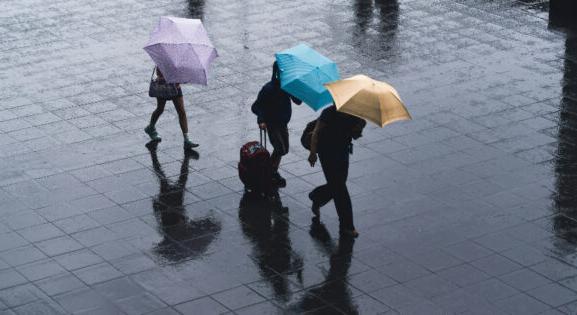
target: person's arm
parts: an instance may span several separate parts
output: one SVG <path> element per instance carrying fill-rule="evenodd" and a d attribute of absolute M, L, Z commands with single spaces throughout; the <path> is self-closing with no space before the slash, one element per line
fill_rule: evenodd
<path fill-rule="evenodd" d="M 298 105 L 302 104 L 302 100 L 299 99 L 291 95 L 290 96 L 291 100 L 297 105 Z"/>
<path fill-rule="evenodd" d="M 261 90 L 258 95 L 257 98 L 251 107 L 251 111 L 256 115 L 257 115 L 257 122 L 260 128 L 262 129 L 266 129 L 266 125 L 264 121 L 264 114 L 262 108 L 264 101 L 263 103 L 264 94 L 263 96 L 263 91 Z"/>
<path fill-rule="evenodd" d="M 318 141 L 319 137 L 318 136 L 320 132 L 327 125 L 320 119 L 318 119 L 312 133 L 311 140 L 310 148 L 310 152 L 308 160 L 312 168 L 315 164 L 317 160 L 318 145 Z"/>

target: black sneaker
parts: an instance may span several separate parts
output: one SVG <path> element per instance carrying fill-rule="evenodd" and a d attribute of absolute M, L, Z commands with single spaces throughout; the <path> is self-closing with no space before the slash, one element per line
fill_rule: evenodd
<path fill-rule="evenodd" d="M 311 210 L 316 218 L 319 218 L 320 216 L 320 205 L 315 201 L 313 197 L 312 192 L 308 195 L 309 198 L 312 202 Z"/>
<path fill-rule="evenodd" d="M 276 171 L 273 175 L 273 182 L 276 186 L 281 187 L 281 188 L 286 187 L 286 180 L 277 172 Z"/>
<path fill-rule="evenodd" d="M 341 228 L 339 231 L 340 235 L 344 237 L 356 238 L 360 235 L 359 234 L 355 229 L 345 229 Z"/>

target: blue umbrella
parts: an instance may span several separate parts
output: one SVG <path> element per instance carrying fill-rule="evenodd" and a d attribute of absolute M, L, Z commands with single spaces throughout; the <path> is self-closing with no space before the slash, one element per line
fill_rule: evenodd
<path fill-rule="evenodd" d="M 298 98 L 307 104 L 316 111 L 333 102 L 332 96 L 323 84 L 332 82 L 340 79 L 340 77 L 336 63 L 324 56 L 305 44 L 299 44 L 299 45 L 277 53 L 275 55 L 280 71 L 281 88 L 288 93 Z"/>

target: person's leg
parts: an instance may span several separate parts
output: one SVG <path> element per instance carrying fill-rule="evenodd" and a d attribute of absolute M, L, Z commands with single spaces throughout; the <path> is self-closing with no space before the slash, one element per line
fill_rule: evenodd
<path fill-rule="evenodd" d="M 155 126 L 159 118 L 162 114 L 165 108 L 166 100 L 161 99 L 157 98 L 157 107 L 153 112 L 151 116 L 149 125 L 144 129 L 145 131 L 153 141 L 157 141 L 161 140 L 155 128 Z"/>
<path fill-rule="evenodd" d="M 330 177 L 332 172 L 332 168 L 330 164 L 330 159 L 326 159 L 326 156 L 319 154 L 319 161 L 325 177 L 327 184 L 319 186 L 309 193 L 309 198 L 312 202 L 311 210 L 318 218 L 320 215 L 320 208 L 328 203 L 333 198 L 333 194 L 331 188 L 328 183 Z"/>
<path fill-rule="evenodd" d="M 286 181 L 278 172 L 278 171 L 282 157 L 288 153 L 288 145 L 289 147 L 288 138 L 288 127 L 285 125 L 275 125 L 271 124 L 267 125 L 267 129 L 270 141 L 273 147 L 273 151 L 271 155 L 271 162 L 273 169 L 273 178 L 277 185 L 281 187 L 286 187 Z"/>
<path fill-rule="evenodd" d="M 333 172 L 332 170 L 333 168 L 331 164 L 331 160 L 326 158 L 326 156 L 320 154 L 319 161 L 327 182 L 326 184 L 319 186 L 314 189 L 309 193 L 309 197 L 313 202 L 313 207 L 321 207 L 327 204 L 333 198 L 333 194 L 329 185 L 329 178 Z"/>
<path fill-rule="evenodd" d="M 188 132 L 188 126 L 186 113 L 185 111 L 183 98 L 184 97 L 181 96 L 177 97 L 172 100 L 178 115 L 180 127 L 183 134 L 183 135 L 187 136 Z"/>
<path fill-rule="evenodd" d="M 326 172 L 327 182 L 331 192 L 339 218 L 341 232 L 356 236 L 357 234 L 353 223 L 352 204 L 346 183 L 349 165 L 348 152 L 342 152 L 342 153 L 324 157 L 325 163 L 328 166 Z M 327 164 L 327 157 L 329 161 Z"/>
<path fill-rule="evenodd" d="M 198 144 L 192 143 L 188 138 L 188 127 L 187 118 L 185 110 L 183 98 L 182 96 L 178 96 L 172 100 L 178 115 L 180 127 L 183 135 L 184 141 L 184 145 L 186 149 L 190 149 L 198 146 Z"/>
<path fill-rule="evenodd" d="M 159 118 L 162 114 L 164 111 L 166 103 L 166 100 L 158 98 L 157 99 L 157 107 L 153 112 L 151 116 L 150 122 L 149 126 L 155 127 L 156 124 Z"/>

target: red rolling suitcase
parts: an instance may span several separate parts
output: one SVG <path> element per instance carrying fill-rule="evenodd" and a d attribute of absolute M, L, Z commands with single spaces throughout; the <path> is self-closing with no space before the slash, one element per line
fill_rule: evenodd
<path fill-rule="evenodd" d="M 256 141 L 249 142 L 242 146 L 240 150 L 240 161 L 238 164 L 239 177 L 245 186 L 245 190 L 258 193 L 268 194 L 272 192 L 272 163 L 270 154 L 266 147 L 266 130 L 260 130 L 260 142 Z M 263 140 L 263 134 L 264 136 L 264 143 Z"/>

